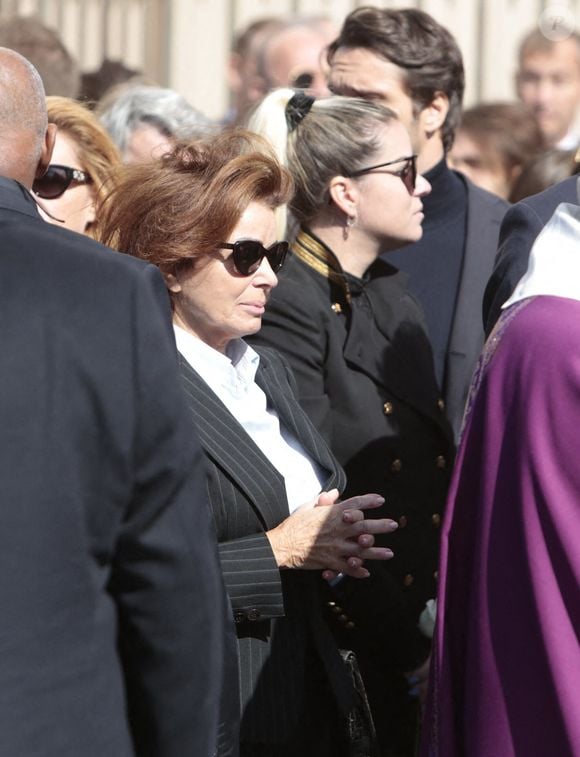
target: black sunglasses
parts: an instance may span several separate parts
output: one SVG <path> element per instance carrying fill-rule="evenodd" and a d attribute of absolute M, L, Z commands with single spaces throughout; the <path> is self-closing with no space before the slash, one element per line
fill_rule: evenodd
<path fill-rule="evenodd" d="M 34 180 L 32 189 L 34 193 L 43 199 L 55 199 L 63 195 L 73 181 L 79 184 L 90 184 L 92 180 L 88 173 L 81 170 L 61 165 L 51 164 L 48 168 L 45 174 L 41 177 Z"/>
<path fill-rule="evenodd" d="M 300 89 L 305 90 L 310 88 L 313 84 L 315 78 L 315 74 L 310 72 L 305 71 L 294 75 L 289 84 L 289 87 L 293 89 Z"/>
<path fill-rule="evenodd" d="M 264 256 L 268 260 L 270 267 L 275 274 L 282 268 L 288 249 L 288 243 L 284 241 L 276 242 L 266 249 L 258 240 L 241 240 L 233 243 L 220 243 L 217 249 L 229 249 L 233 250 L 232 256 L 235 268 L 243 276 L 247 276 L 256 272 L 260 266 Z"/>
<path fill-rule="evenodd" d="M 382 168 L 399 163 L 406 163 L 400 171 L 391 171 L 386 173 L 399 177 L 403 182 L 409 194 L 414 194 L 417 176 L 416 159 L 416 154 L 411 156 L 399 158 L 395 160 L 361 169 L 348 174 L 348 177 L 354 178 L 373 171 Z"/>

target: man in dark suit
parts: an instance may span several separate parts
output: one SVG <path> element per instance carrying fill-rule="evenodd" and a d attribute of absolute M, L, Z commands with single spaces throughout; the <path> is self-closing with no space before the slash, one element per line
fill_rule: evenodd
<path fill-rule="evenodd" d="M 484 288 L 493 267 L 500 222 L 508 206 L 504 201 L 476 187 L 464 177 L 448 168 L 445 157 L 453 142 L 454 132 L 459 122 L 464 86 L 464 73 L 461 53 L 452 35 L 425 12 L 412 9 L 395 10 L 364 7 L 353 11 L 346 19 L 338 37 L 329 49 L 330 89 L 337 94 L 358 96 L 379 101 L 394 110 L 411 134 L 417 154 L 417 168 L 432 184 L 432 193 L 423 199 L 425 217 L 423 237 L 420 241 L 388 254 L 387 261 L 409 274 L 409 288 L 419 301 L 425 313 L 434 355 L 436 374 L 445 402 L 447 414 L 457 438 L 473 370 L 484 340 L 480 310 Z"/>
<path fill-rule="evenodd" d="M 486 337 L 490 334 L 501 313 L 501 308 L 511 295 L 516 285 L 527 269 L 530 251 L 536 238 L 561 202 L 578 203 L 577 190 L 577 177 L 573 176 L 538 194 L 520 201 L 508 210 L 501 226 L 499 245 L 495 267 L 485 290 L 483 302 L 483 319 L 486 331 Z"/>
<path fill-rule="evenodd" d="M 0 754 L 9 757 L 154 757 L 209 757 L 215 753 L 222 649 L 222 586 L 206 500 L 201 450 L 193 437 L 178 382 L 163 281 L 155 268 L 113 252 L 88 239 L 42 222 L 28 188 L 49 162 L 55 132 L 47 123 L 43 86 L 34 67 L 18 54 L 0 47 L 0 327 L 2 391 L 0 395 L 0 703 Z"/>

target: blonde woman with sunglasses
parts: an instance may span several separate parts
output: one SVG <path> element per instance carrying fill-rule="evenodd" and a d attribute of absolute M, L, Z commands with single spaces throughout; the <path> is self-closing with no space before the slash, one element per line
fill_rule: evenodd
<path fill-rule="evenodd" d="M 50 96 L 46 98 L 49 122 L 57 126 L 56 140 L 49 167 L 44 175 L 36 179 L 33 185 L 33 192 L 45 220 L 63 227 L 96 238 L 97 206 L 111 188 L 115 178 L 114 171 L 121 163 L 118 151 L 111 139 L 90 110 L 80 103 L 65 97 Z"/>
<path fill-rule="evenodd" d="M 429 641 L 416 628 L 425 603 L 435 595 L 438 548 L 438 527 L 446 494 L 454 448 L 434 375 L 433 359 L 421 311 L 406 287 L 406 277 L 378 255 L 422 238 L 422 198 L 431 190 L 427 181 L 417 173 L 410 135 L 391 110 L 370 101 L 338 96 L 317 100 L 284 88 L 269 95 L 253 115 L 249 127 L 268 138 L 293 176 L 295 188 L 287 213 L 298 228 L 277 287 L 268 303 L 261 331 L 252 338 L 252 344 L 277 348 L 288 360 L 296 378 L 300 403 L 346 470 L 348 491 L 378 491 L 387 503 L 372 515 L 389 516 L 400 523 L 397 531 L 377 541 L 394 549 L 395 561 L 371 566 L 372 580 L 364 587 L 369 595 L 354 594 L 348 578 L 335 583 L 335 596 L 329 598 L 345 611 L 335 615 L 335 630 L 344 646 L 355 649 L 361 665 L 383 755 L 411 754 L 417 719 L 416 674 L 410 687 L 405 674 L 418 668 L 429 655 Z"/>

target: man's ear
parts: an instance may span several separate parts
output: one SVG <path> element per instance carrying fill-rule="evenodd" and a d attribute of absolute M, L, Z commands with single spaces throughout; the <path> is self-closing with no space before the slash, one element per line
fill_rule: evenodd
<path fill-rule="evenodd" d="M 437 91 L 432 101 L 420 111 L 419 119 L 423 131 L 429 135 L 432 135 L 442 128 L 449 111 L 449 100 L 446 94 L 440 91 Z"/>
<path fill-rule="evenodd" d="M 360 194 L 355 182 L 350 178 L 338 175 L 332 178 L 329 184 L 329 193 L 331 199 L 338 209 L 342 211 L 347 216 L 351 217 L 356 216 L 356 212 L 359 200 Z"/>
<path fill-rule="evenodd" d="M 57 129 L 57 125 L 48 123 L 40 156 L 35 173 L 35 178 L 39 178 L 44 175 L 50 163 L 54 147 Z"/>

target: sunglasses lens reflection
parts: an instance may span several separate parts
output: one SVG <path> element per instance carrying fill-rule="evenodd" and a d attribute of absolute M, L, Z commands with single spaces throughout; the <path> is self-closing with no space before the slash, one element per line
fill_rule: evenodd
<path fill-rule="evenodd" d="M 33 186 L 33 190 L 41 199 L 55 199 L 61 196 L 66 190 L 71 183 L 72 179 L 62 167 L 50 166 L 44 175 L 40 178 L 35 180 Z"/>
<path fill-rule="evenodd" d="M 416 163 L 414 158 L 411 158 L 401 173 L 401 178 L 405 186 L 410 194 L 413 194 L 414 190 L 415 190 L 417 174 L 416 169 Z"/>
<path fill-rule="evenodd" d="M 269 250 L 267 257 L 270 265 L 274 273 L 276 273 L 282 268 L 288 249 L 288 242 L 276 242 Z"/>

